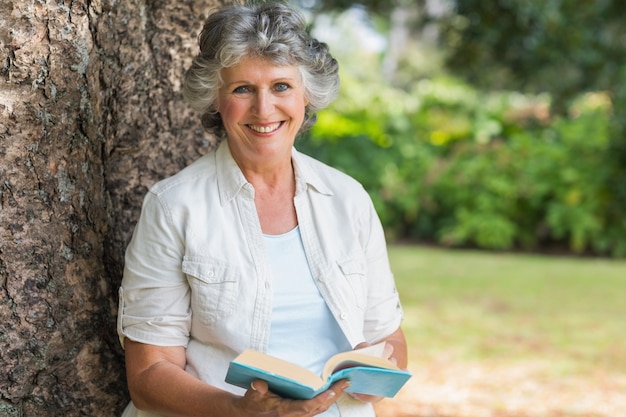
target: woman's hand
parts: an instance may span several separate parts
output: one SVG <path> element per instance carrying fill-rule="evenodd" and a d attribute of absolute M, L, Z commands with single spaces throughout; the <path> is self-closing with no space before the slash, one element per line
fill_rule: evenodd
<path fill-rule="evenodd" d="M 209 385 L 188 374 L 184 369 L 186 362 L 184 347 L 162 347 L 134 342 L 126 338 L 125 344 L 127 373 L 130 392 L 134 403 L 139 409 L 150 411 L 166 416 L 273 417 L 312 417 L 327 410 L 343 393 L 349 385 L 349 381 L 344 380 L 332 385 L 330 389 L 310 400 L 297 401 L 283 398 L 270 392 L 266 382 L 259 380 L 255 381 L 242 398 Z"/>
<path fill-rule="evenodd" d="M 407 349 L 405 337 L 401 329 L 400 328 L 383 340 L 385 341 L 385 346 L 382 355 L 383 358 L 387 359 L 395 365 L 403 369 L 405 369 L 407 365 Z M 349 393 L 350 396 L 363 402 L 375 403 L 381 401 L 384 397 L 375 396 L 355 393 Z M 355 349 L 363 348 L 372 345 L 368 342 L 361 342 Z"/>
<path fill-rule="evenodd" d="M 310 400 L 289 400 L 272 393 L 268 388 L 268 384 L 262 380 L 255 380 L 243 397 L 235 401 L 235 407 L 239 415 L 244 416 L 266 416 L 287 417 L 291 416 L 306 417 L 314 416 L 324 412 L 338 399 L 349 386 L 349 381 L 345 380 L 340 381 L 332 385 L 329 389 Z"/>
<path fill-rule="evenodd" d="M 350 396 L 358 400 L 363 402 L 374 403 L 381 401 L 384 397 L 363 394 L 355 393 L 349 393 Z M 385 341 L 385 346 L 381 357 L 388 359 L 391 363 L 397 364 L 396 359 L 392 357 L 394 349 L 393 345 Z M 362 342 L 356 346 L 355 350 L 357 349 L 364 348 L 372 344 L 368 342 Z"/>

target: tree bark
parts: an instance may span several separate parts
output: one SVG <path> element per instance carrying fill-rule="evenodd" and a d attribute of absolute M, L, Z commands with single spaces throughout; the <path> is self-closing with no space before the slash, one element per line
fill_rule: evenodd
<path fill-rule="evenodd" d="M 197 118 L 183 103 L 180 92 L 183 73 L 196 49 L 196 37 L 210 6 L 217 4 L 217 0 L 162 0 L 127 2 L 107 0 L 42 1 L 2 0 L 0 7 L 0 287 L 0 416 L 118 416 L 128 400 L 122 354 L 116 335 L 117 292 L 123 266 L 123 254 L 148 186 L 188 164 L 212 146 Z"/>

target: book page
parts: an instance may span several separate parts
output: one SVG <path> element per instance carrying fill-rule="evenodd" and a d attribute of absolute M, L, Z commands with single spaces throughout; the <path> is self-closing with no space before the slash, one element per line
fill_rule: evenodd
<path fill-rule="evenodd" d="M 278 358 L 259 352 L 252 350 L 247 350 L 237 358 L 237 362 L 245 364 L 249 366 L 264 370 L 270 373 L 301 382 L 316 389 L 324 385 L 325 381 L 313 372 L 300 366 Z"/>
<path fill-rule="evenodd" d="M 380 343 L 352 351 L 344 352 L 335 355 L 329 359 L 324 367 L 322 375 L 322 378 L 325 382 L 331 374 L 338 370 L 360 365 L 370 366 L 379 368 L 392 369 L 400 369 L 387 359 L 380 357 L 383 353 L 385 345 L 385 341 Z"/>

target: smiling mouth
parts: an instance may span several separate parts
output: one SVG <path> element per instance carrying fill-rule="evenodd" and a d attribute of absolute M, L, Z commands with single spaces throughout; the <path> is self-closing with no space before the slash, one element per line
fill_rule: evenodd
<path fill-rule="evenodd" d="M 251 124 L 247 125 L 250 129 L 256 132 L 261 133 L 271 133 L 277 130 L 281 126 L 283 122 L 277 122 L 272 124 L 264 125 L 253 125 Z"/>

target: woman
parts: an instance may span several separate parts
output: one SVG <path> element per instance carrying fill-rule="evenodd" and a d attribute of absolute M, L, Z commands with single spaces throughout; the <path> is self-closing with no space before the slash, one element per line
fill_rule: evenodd
<path fill-rule="evenodd" d="M 256 380 L 246 392 L 223 382 L 229 362 L 244 349 L 253 348 L 300 364 L 318 372 L 326 359 L 336 353 L 383 340 L 387 342 L 387 355 L 401 367 L 406 367 L 406 344 L 400 327 L 402 312 L 389 266 L 382 227 L 366 192 L 351 178 L 294 150 L 295 136 L 315 122 L 315 112 L 334 100 L 338 89 L 338 67 L 326 46 L 307 35 L 303 16 L 282 3 L 270 3 L 254 6 L 229 6 L 210 15 L 199 38 L 200 50 L 185 79 L 185 95 L 190 104 L 204 113 L 203 125 L 222 140 L 217 148 L 177 174 L 153 186 L 144 201 L 141 215 L 127 250 L 124 276 L 121 287 L 118 332 L 125 349 L 128 383 L 132 400 L 124 416 L 373 416 L 374 397 L 343 394 L 349 383 L 342 380 L 311 401 L 286 400 L 270 392 L 265 382 Z"/>

